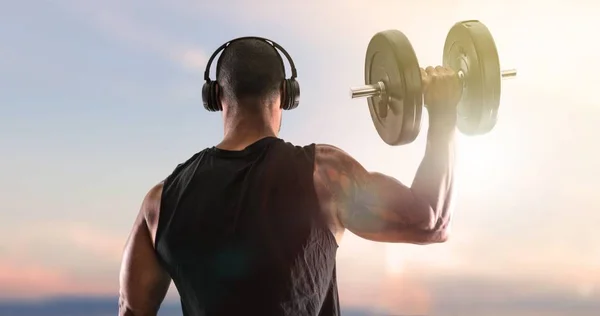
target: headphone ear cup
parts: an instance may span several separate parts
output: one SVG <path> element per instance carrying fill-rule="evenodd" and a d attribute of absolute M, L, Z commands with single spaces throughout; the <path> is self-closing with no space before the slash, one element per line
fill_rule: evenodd
<path fill-rule="evenodd" d="M 218 86 L 218 82 L 214 81 L 213 83 L 212 81 L 211 93 L 212 91 L 212 97 L 213 111 L 222 111 L 222 108 L 219 95 Z"/>
<path fill-rule="evenodd" d="M 206 110 L 211 111 L 210 102 L 210 91 L 211 83 L 212 82 L 208 81 L 206 82 L 205 82 L 202 88 L 202 99 L 204 107 Z"/>
<path fill-rule="evenodd" d="M 202 94 L 203 102 L 205 109 L 211 112 L 221 111 L 220 103 L 218 99 L 216 88 L 217 83 L 212 81 L 207 81 L 203 86 L 202 90 Z"/>
<path fill-rule="evenodd" d="M 289 98 L 288 97 L 291 92 L 290 92 L 287 80 L 285 78 L 282 83 L 282 87 L 280 101 L 280 108 L 284 109 L 282 110 L 287 110 L 289 102 Z"/>
<path fill-rule="evenodd" d="M 292 110 L 298 107 L 300 99 L 300 92 L 299 83 L 294 79 L 286 79 L 285 82 L 286 86 L 286 90 L 285 103 L 281 103 L 284 105 L 283 110 Z"/>

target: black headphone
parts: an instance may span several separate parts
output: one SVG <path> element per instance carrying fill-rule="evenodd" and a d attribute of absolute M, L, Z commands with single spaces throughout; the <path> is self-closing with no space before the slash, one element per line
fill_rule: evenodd
<path fill-rule="evenodd" d="M 299 105 L 300 95 L 300 91 L 299 84 L 296 80 L 297 75 L 295 66 L 292 59 L 283 47 L 273 41 L 260 37 L 240 37 L 225 43 L 216 50 L 211 56 L 208 61 L 204 75 L 205 82 L 202 89 L 202 98 L 205 109 L 212 112 L 221 111 L 222 108 L 217 91 L 218 81 L 212 81 L 209 77 L 210 66 L 218 53 L 225 50 L 230 44 L 238 40 L 247 39 L 256 39 L 261 40 L 271 45 L 278 55 L 285 75 L 285 68 L 281 56 L 277 50 L 281 51 L 286 57 L 290 65 L 292 76 L 288 79 L 284 79 L 283 84 L 286 90 L 281 92 L 281 108 L 285 110 L 290 110 L 294 109 Z M 217 60 L 217 69 L 221 59 Z"/>

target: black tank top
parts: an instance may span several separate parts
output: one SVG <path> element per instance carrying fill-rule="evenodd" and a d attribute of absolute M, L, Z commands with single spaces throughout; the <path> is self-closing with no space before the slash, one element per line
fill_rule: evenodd
<path fill-rule="evenodd" d="M 157 254 L 172 278 L 181 298 L 184 316 L 218 316 L 267 315 L 322 316 L 339 315 L 335 259 L 337 244 L 319 207 L 313 181 L 315 145 L 298 147 L 277 138 L 269 137 L 260 140 L 241 151 L 226 151 L 214 147 L 203 150 L 178 167 L 164 182 L 156 241 Z"/>

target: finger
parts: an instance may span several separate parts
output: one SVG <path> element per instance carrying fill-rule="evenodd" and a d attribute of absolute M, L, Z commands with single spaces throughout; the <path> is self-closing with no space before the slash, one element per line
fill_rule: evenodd
<path fill-rule="evenodd" d="M 428 86 L 431 80 L 430 76 L 427 73 L 425 69 L 421 68 L 420 68 L 422 83 L 422 89 L 424 94 L 427 89 L 427 85 Z"/>
<path fill-rule="evenodd" d="M 437 80 L 438 74 L 433 66 L 429 66 L 426 68 L 426 72 L 428 77 L 427 86 L 428 84 L 428 90 L 431 86 L 435 85 L 434 84 Z"/>
<path fill-rule="evenodd" d="M 430 76 L 435 76 L 436 72 L 434 67 L 430 66 L 429 65 L 426 69 L 427 74 Z"/>
<path fill-rule="evenodd" d="M 428 76 L 428 75 L 425 69 L 421 68 L 420 67 L 420 71 L 422 79 L 425 80 Z"/>
<path fill-rule="evenodd" d="M 440 75 L 439 76 L 446 78 L 446 77 L 450 77 L 453 75 L 453 71 L 450 68 L 442 66 L 437 66 L 436 68 L 436 72 Z"/>

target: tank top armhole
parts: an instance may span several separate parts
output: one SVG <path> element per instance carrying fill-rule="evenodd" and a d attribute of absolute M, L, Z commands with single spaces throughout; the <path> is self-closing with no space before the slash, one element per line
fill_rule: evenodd
<path fill-rule="evenodd" d="M 319 213 L 318 218 L 322 219 L 319 223 L 320 228 L 324 230 L 332 243 L 339 249 L 339 245 L 336 238 L 334 234 L 326 223 L 326 219 L 323 211 L 320 204 L 316 190 L 316 186 L 314 184 L 314 173 L 316 166 L 316 142 L 311 144 L 304 147 L 305 152 L 308 152 L 310 161 L 312 167 L 311 171 L 312 191 L 314 198 L 317 203 L 316 207 Z"/>
<path fill-rule="evenodd" d="M 159 208 L 159 212 L 156 235 L 154 243 L 156 252 L 163 234 L 165 230 L 172 218 L 175 208 L 172 204 L 174 199 L 179 200 L 171 196 L 171 189 L 179 180 L 181 173 L 185 171 L 186 168 L 192 164 L 196 164 L 193 171 L 195 173 L 199 164 L 198 160 L 201 160 L 203 155 L 206 151 L 206 149 L 194 155 L 184 163 L 178 164 L 171 174 L 166 177 L 163 181 L 163 191 L 161 195 L 161 199 Z M 189 178 L 193 177 L 193 173 Z"/>

